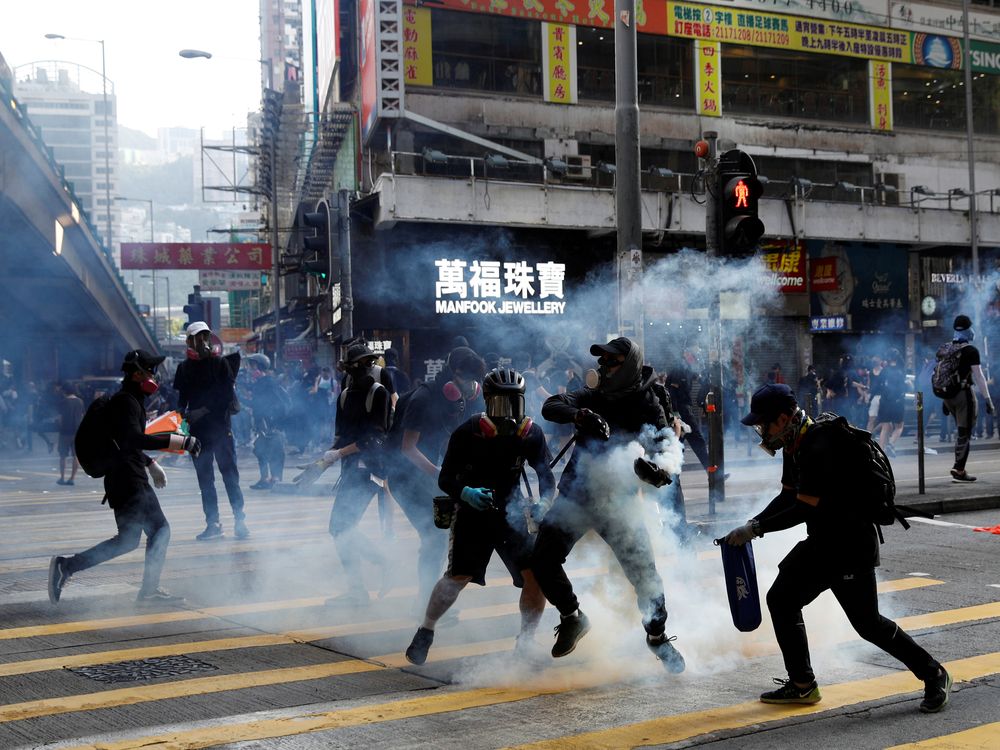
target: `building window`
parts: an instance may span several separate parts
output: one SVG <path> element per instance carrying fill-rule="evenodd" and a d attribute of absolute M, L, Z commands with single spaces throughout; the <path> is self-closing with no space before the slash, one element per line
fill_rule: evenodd
<path fill-rule="evenodd" d="M 92 153 L 90 147 L 77 147 L 53 145 L 52 147 L 54 156 L 59 163 L 76 162 L 91 162 L 92 158 Z"/>
<path fill-rule="evenodd" d="M 722 88 L 723 112 L 843 122 L 868 123 L 868 95 L 867 60 L 844 57 L 763 48 L 722 45 Z"/>
<path fill-rule="evenodd" d="M 894 126 L 942 131 L 964 132 L 966 126 L 964 72 L 910 65 L 894 64 L 892 72 Z M 973 127 L 977 134 L 1000 134 L 1000 78 L 983 73 L 973 74 Z"/>
<path fill-rule="evenodd" d="M 691 41 L 650 34 L 637 34 L 637 87 L 639 104 L 678 107 L 690 110 L 694 108 L 693 61 L 693 47 Z M 577 26 L 578 91 L 580 98 L 604 101 L 614 101 L 616 97 L 614 50 L 614 32 L 610 29 Z"/>
<path fill-rule="evenodd" d="M 82 129 L 89 130 L 91 126 L 91 117 L 83 115 L 55 114 L 38 114 L 32 113 L 30 116 L 31 121 L 37 126 L 44 128 L 73 129 Z"/>
<path fill-rule="evenodd" d="M 541 40 L 539 23 L 500 16 L 432 10 L 433 86 L 510 93 L 537 98 L 541 95 Z"/>
<path fill-rule="evenodd" d="M 94 113 L 99 116 L 104 115 L 106 111 L 110 117 L 114 117 L 114 102 L 109 99 L 107 103 L 107 108 L 105 108 L 105 103 L 103 99 L 99 99 L 94 101 Z"/>
<path fill-rule="evenodd" d="M 42 137 L 46 144 L 54 147 L 64 145 L 86 145 L 91 143 L 91 134 L 89 130 L 60 130 L 52 128 L 42 128 Z"/>

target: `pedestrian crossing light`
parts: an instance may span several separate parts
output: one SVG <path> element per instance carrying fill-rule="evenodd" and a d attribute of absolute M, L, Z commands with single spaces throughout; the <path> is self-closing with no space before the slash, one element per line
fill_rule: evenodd
<path fill-rule="evenodd" d="M 332 273 L 333 241 L 331 233 L 333 223 L 329 204 L 324 200 L 320 200 L 315 211 L 302 214 L 302 220 L 306 228 L 303 243 L 304 248 L 303 259 L 299 268 L 300 272 L 316 279 L 321 291 L 326 292 L 329 288 Z"/>
<path fill-rule="evenodd" d="M 745 257 L 754 253 L 765 228 L 758 216 L 758 202 L 764 188 L 757 176 L 755 164 L 749 155 L 736 148 L 725 153 L 719 160 L 718 175 L 718 231 L 720 256 Z"/>

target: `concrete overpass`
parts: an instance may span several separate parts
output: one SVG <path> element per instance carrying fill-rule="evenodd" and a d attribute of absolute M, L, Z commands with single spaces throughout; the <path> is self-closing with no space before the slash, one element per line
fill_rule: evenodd
<path fill-rule="evenodd" d="M 116 372 L 125 352 L 136 347 L 156 352 L 157 344 L 109 254 L 105 250 L 36 129 L 10 91 L 10 81 L 0 80 L 0 261 L 0 358 L 13 362 L 15 377 L 39 381 Z"/>

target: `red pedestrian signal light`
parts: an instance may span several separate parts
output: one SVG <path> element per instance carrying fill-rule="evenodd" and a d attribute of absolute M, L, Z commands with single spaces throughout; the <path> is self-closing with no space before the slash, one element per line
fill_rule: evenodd
<path fill-rule="evenodd" d="M 740 257 L 753 255 L 766 228 L 758 216 L 758 202 L 764 188 L 756 175 L 756 169 L 750 156 L 739 150 L 732 150 L 723 155 L 719 162 L 717 210 L 719 255 Z"/>

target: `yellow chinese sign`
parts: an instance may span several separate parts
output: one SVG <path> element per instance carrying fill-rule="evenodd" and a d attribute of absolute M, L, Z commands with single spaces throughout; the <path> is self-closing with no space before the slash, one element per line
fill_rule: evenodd
<path fill-rule="evenodd" d="M 431 14 L 429 9 L 404 6 L 403 11 L 403 32 L 404 78 L 406 84 L 412 85 L 433 86 L 433 66 L 431 36 Z"/>
<path fill-rule="evenodd" d="M 865 26 L 812 18 L 718 7 L 667 0 L 667 35 L 710 41 L 748 45 L 907 63 L 913 62 L 909 33 L 901 30 Z"/>
<path fill-rule="evenodd" d="M 576 71 L 576 27 L 571 25 L 542 22 L 543 51 L 543 99 L 548 102 L 567 104 L 575 104 L 577 100 Z"/>
<path fill-rule="evenodd" d="M 893 130 L 892 91 L 891 64 L 883 61 L 871 60 L 868 64 L 870 96 L 870 124 L 875 130 L 889 131 Z"/>
<path fill-rule="evenodd" d="M 721 75 L 720 71 L 721 65 L 720 51 L 722 46 L 717 42 L 706 41 L 696 39 L 694 43 L 695 64 L 696 108 L 698 115 L 721 117 Z"/>

